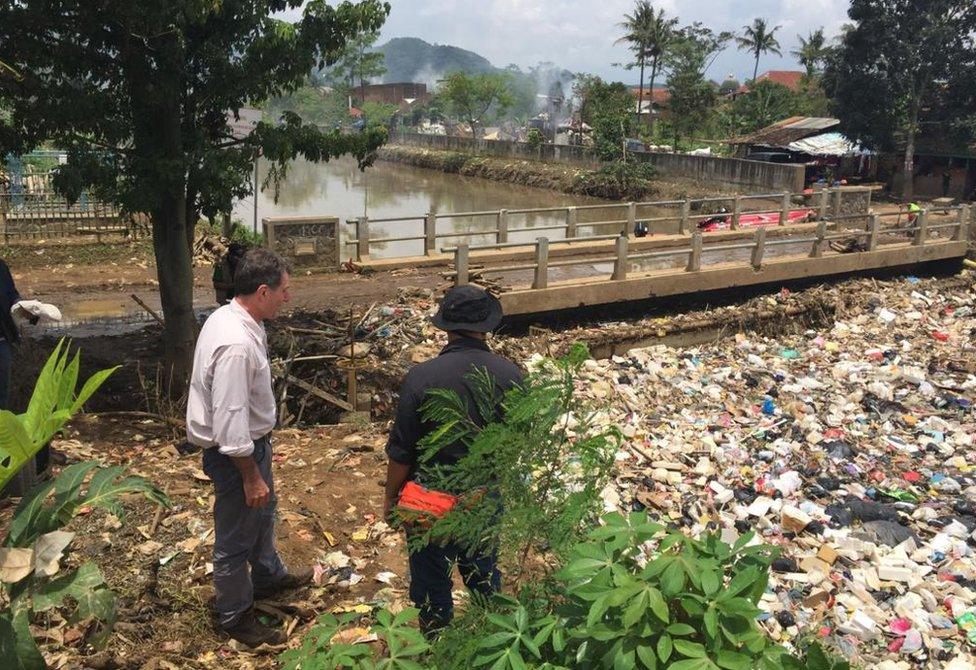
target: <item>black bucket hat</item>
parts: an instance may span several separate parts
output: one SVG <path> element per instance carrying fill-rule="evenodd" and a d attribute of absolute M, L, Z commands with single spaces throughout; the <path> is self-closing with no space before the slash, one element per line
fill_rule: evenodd
<path fill-rule="evenodd" d="M 436 314 L 432 319 L 433 326 L 445 331 L 491 332 L 499 325 L 503 316 L 502 308 L 499 300 L 485 291 L 473 285 L 462 285 L 451 288 L 445 295 Z"/>

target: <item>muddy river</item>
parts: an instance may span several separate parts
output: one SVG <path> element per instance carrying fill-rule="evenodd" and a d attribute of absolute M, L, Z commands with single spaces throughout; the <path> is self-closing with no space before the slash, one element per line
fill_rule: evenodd
<path fill-rule="evenodd" d="M 378 162 L 364 172 L 358 169 L 354 159 L 344 157 L 325 164 L 297 161 L 289 166 L 286 179 L 280 186 L 277 201 L 272 187 L 258 195 L 256 218 L 253 197 L 240 200 L 234 207 L 233 218 L 250 228 L 256 223 L 260 231 L 262 218 L 278 216 L 338 216 L 342 221 L 366 215 L 373 219 L 406 216 L 422 217 L 428 211 L 442 213 L 511 209 L 598 205 L 607 201 L 430 170 L 401 164 Z M 438 233 L 495 230 L 496 216 L 438 220 Z M 423 234 L 423 222 L 419 220 L 371 225 L 371 238 L 414 236 Z M 546 227 L 565 223 L 565 214 L 553 213 L 510 215 L 509 229 Z M 379 258 L 423 253 L 422 241 L 416 240 L 375 244 L 370 254 Z M 558 239 L 562 237 L 562 231 L 528 231 L 510 233 L 510 242 L 531 241 L 540 236 Z M 580 222 L 603 220 L 620 214 L 611 214 L 605 207 L 580 212 Z M 470 245 L 494 243 L 494 236 L 481 235 L 470 238 Z M 344 240 L 355 236 L 354 225 L 343 225 Z M 267 165 L 263 163 L 259 167 L 259 180 L 262 184 L 267 174 Z M 442 244 L 451 245 L 450 238 Z"/>

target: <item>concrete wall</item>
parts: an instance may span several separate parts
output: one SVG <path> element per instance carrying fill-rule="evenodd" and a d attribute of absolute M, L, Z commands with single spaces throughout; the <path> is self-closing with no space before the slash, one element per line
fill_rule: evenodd
<path fill-rule="evenodd" d="M 804 184 L 804 167 L 800 165 L 787 165 L 720 157 L 650 152 L 631 152 L 634 158 L 653 164 L 663 177 L 689 178 L 724 186 L 733 186 L 744 192 L 759 193 L 789 190 L 795 192 L 802 191 Z M 406 133 L 399 139 L 402 144 L 500 157 L 562 162 L 588 167 L 599 166 L 599 159 L 585 147 L 553 145 L 548 144 L 533 148 L 521 142 Z"/>

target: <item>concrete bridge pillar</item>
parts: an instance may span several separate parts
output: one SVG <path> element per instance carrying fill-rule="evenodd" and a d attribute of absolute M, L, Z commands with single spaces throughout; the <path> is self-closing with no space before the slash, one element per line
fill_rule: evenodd
<path fill-rule="evenodd" d="M 577 238 L 578 213 L 576 206 L 569 206 L 566 211 L 566 229 L 565 236 L 568 238 Z"/>

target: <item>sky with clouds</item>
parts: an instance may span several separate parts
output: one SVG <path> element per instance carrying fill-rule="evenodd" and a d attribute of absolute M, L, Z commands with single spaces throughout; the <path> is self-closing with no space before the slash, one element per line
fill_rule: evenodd
<path fill-rule="evenodd" d="M 614 80 L 637 82 L 638 74 L 612 65 L 628 58 L 626 47 L 613 44 L 621 33 L 618 24 L 633 7 L 633 0 L 391 0 L 392 10 L 381 34 L 381 43 L 392 37 L 418 37 L 429 42 L 457 46 L 477 52 L 501 68 L 513 62 L 523 68 L 548 60 L 572 71 L 593 73 Z M 699 20 L 714 30 L 739 30 L 758 15 L 781 27 L 777 34 L 784 56 L 764 55 L 759 69 L 797 69 L 795 59 L 788 53 L 797 46 L 797 37 L 823 26 L 828 37 L 836 36 L 846 19 L 848 0 L 654 0 L 654 5 L 679 18 L 682 25 Z M 720 80 L 730 73 L 741 80 L 752 76 L 753 58 L 731 45 L 715 62 L 708 74 L 713 79 Z"/>

